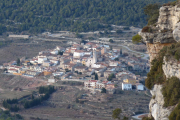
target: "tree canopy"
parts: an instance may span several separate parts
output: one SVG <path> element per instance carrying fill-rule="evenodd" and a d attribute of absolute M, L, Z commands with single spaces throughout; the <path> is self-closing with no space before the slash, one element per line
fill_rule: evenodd
<path fill-rule="evenodd" d="M 28 31 L 32 33 L 40 33 L 44 31 L 49 31 L 68 30 L 77 32 L 84 31 L 93 31 L 106 28 L 109 30 L 112 28 L 107 24 L 125 25 L 130 26 L 130 25 L 143 27 L 146 23 L 146 16 L 143 11 L 144 6 L 151 4 L 158 3 L 162 4 L 173 0 L 113 0 L 56 0 L 0 0 L 0 17 L 1 15 L 0 24 L 0 34 L 6 31 L 11 31 L 15 32 Z M 145 13 L 149 16 L 151 14 Z"/>

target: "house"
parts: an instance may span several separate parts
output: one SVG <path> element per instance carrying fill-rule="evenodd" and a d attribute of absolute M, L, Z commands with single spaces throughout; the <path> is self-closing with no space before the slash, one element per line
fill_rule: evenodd
<path fill-rule="evenodd" d="M 144 85 L 140 83 L 137 83 L 136 85 L 136 89 L 139 90 L 144 90 Z"/>
<path fill-rule="evenodd" d="M 82 73 L 86 71 L 88 68 L 89 67 L 83 66 L 78 66 L 74 68 L 74 71 L 77 71 Z"/>
<path fill-rule="evenodd" d="M 61 72 L 57 72 L 53 73 L 53 76 L 61 76 L 65 73 Z"/>
<path fill-rule="evenodd" d="M 84 83 L 84 87 L 87 88 L 96 88 L 97 80 L 89 80 L 85 82 Z"/>
<path fill-rule="evenodd" d="M 48 82 L 51 83 L 55 83 L 57 81 L 54 79 L 48 79 Z"/>
<path fill-rule="evenodd" d="M 73 54 L 74 59 L 75 58 L 79 58 L 83 56 L 85 55 L 83 54 L 85 54 L 83 50 L 76 50 Z"/>
<path fill-rule="evenodd" d="M 11 73 L 18 73 L 18 70 L 14 69 L 8 69 L 8 72 Z"/>
<path fill-rule="evenodd" d="M 136 80 L 133 78 L 129 78 L 122 81 L 125 83 L 129 83 L 133 85 L 137 84 L 136 83 Z"/>
<path fill-rule="evenodd" d="M 128 83 L 124 83 L 123 81 L 122 86 L 122 90 L 132 90 L 132 84 Z"/>

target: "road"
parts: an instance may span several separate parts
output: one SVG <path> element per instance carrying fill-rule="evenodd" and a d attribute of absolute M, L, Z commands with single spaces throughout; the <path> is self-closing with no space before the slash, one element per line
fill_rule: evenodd
<path fill-rule="evenodd" d="M 149 55 L 145 53 L 139 52 L 132 50 L 127 46 L 114 44 L 112 44 L 110 45 L 120 46 L 125 48 L 129 51 L 139 54 L 141 54 L 143 60 L 144 59 L 149 60 Z"/>

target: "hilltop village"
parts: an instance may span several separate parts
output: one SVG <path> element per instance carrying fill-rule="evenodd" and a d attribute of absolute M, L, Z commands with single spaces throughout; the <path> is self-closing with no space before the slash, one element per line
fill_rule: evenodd
<path fill-rule="evenodd" d="M 8 63 L 5 63 L 0 67 L 5 70 L 6 75 L 7 74 L 19 75 L 25 77 L 41 78 L 49 83 L 55 83 L 58 81 L 77 81 L 84 82 L 84 88 L 92 90 L 102 90 L 104 87 L 108 92 L 113 92 L 115 88 L 120 88 L 123 90 L 130 90 L 134 89 L 139 90 L 144 90 L 144 86 L 143 83 L 146 77 L 136 74 L 139 73 L 147 73 L 149 70 L 149 65 L 148 60 L 145 60 L 130 54 L 126 53 L 121 49 L 113 49 L 109 45 L 99 44 L 91 42 L 86 42 L 84 43 L 76 43 L 69 47 L 65 48 L 61 46 L 57 46 L 55 49 L 42 51 L 36 56 L 32 58 L 28 58 L 24 57 L 19 59 L 15 61 L 12 61 Z"/>

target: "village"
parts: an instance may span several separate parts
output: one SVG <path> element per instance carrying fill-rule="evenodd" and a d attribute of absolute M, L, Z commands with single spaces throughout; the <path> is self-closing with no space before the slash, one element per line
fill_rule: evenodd
<path fill-rule="evenodd" d="M 84 88 L 94 91 L 102 91 L 104 88 L 108 93 L 113 93 L 117 87 L 123 90 L 145 90 L 143 83 L 146 77 L 134 73 L 147 73 L 149 70 L 149 65 L 148 60 L 142 59 L 131 54 L 126 53 L 121 49 L 112 48 L 110 45 L 106 44 L 95 43 L 95 42 L 84 41 L 82 42 L 76 42 L 69 47 L 66 48 L 58 45 L 55 49 L 49 49 L 42 51 L 40 51 L 38 55 L 32 58 L 23 57 L 15 61 L 12 61 L 8 63 L 4 63 L 1 67 L 5 72 L 7 74 L 15 75 L 32 78 L 39 78 L 52 84 L 58 81 L 78 81 L 84 83 Z"/>

